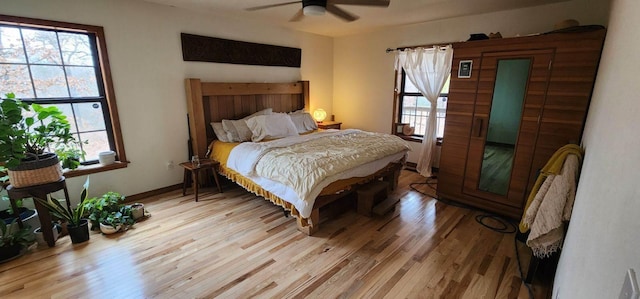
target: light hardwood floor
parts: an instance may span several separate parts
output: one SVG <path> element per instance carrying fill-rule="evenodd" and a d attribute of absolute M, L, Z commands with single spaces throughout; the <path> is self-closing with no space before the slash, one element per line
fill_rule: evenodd
<path fill-rule="evenodd" d="M 67 236 L 58 240 L 54 248 L 41 248 L 20 258 L 0 265 L 0 298 L 214 298 L 304 298 L 528 298 L 527 292 L 519 277 L 514 250 L 514 235 L 494 232 L 475 222 L 476 212 L 444 204 L 409 189 L 410 182 L 425 182 L 424 178 L 413 172 L 402 171 L 399 190 L 393 194 L 402 198 L 394 212 L 378 218 L 368 218 L 357 214 L 351 209 L 322 223 L 320 231 L 310 237 L 297 231 L 295 219 L 285 218 L 281 209 L 236 187 L 227 186 L 223 194 L 202 192 L 199 203 L 194 202 L 191 195 L 182 196 L 179 190 L 143 201 L 152 216 L 125 233 L 108 236 L 92 233 L 90 242 L 73 246 Z M 529 262 L 526 247 L 520 246 L 524 266 Z M 435 193 L 424 185 L 424 192 Z"/>

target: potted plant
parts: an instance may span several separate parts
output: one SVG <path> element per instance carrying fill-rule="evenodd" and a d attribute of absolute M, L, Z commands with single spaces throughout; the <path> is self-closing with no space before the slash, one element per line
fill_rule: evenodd
<path fill-rule="evenodd" d="M 33 198 L 49 209 L 52 215 L 66 222 L 67 222 L 67 229 L 73 243 L 75 244 L 84 242 L 89 240 L 89 236 L 88 219 L 84 218 L 86 215 L 86 211 L 84 202 L 87 198 L 89 182 L 89 178 L 86 179 L 78 205 L 74 208 L 64 207 L 57 199 L 51 198 L 45 199 Z"/>
<path fill-rule="evenodd" d="M 85 151 L 81 149 L 79 143 L 75 142 L 71 142 L 66 144 L 60 144 L 56 147 L 55 152 L 61 162 L 63 168 L 70 169 L 72 170 L 78 168 L 81 164 L 81 160 L 85 158 Z"/>
<path fill-rule="evenodd" d="M 123 226 L 123 214 L 119 211 L 111 213 L 101 220 L 100 225 L 100 231 L 105 234 L 112 234 L 119 231 Z"/>
<path fill-rule="evenodd" d="M 10 228 L 13 227 L 13 222 L 11 225 L 7 225 L 4 221 L 0 221 L 0 262 L 7 261 L 15 257 L 19 256 L 24 248 L 33 243 L 34 239 L 33 235 L 31 234 L 30 227 L 25 227 L 21 229 L 14 230 Z"/>
<path fill-rule="evenodd" d="M 134 221 L 136 221 L 141 218 L 145 216 L 144 204 L 140 203 L 135 203 L 131 205 L 131 214 Z"/>
<path fill-rule="evenodd" d="M 125 229 L 134 224 L 133 211 L 131 206 L 121 204 L 125 197 L 116 192 L 108 192 L 99 197 L 88 199 L 85 203 L 85 208 L 88 212 L 89 216 L 88 217 L 92 224 L 92 229 L 99 229 L 106 234 L 115 233 L 121 229 Z"/>
<path fill-rule="evenodd" d="M 24 207 L 21 200 L 17 200 L 16 205 L 18 209 L 18 214 L 21 220 L 24 225 L 29 225 L 32 227 L 39 226 L 38 214 L 35 209 L 31 209 Z M 9 197 L 2 195 L 0 201 L 6 202 L 7 208 L 0 211 L 0 218 L 4 223 L 8 225 L 17 220 L 12 207 L 8 202 L 10 201 Z"/>
<path fill-rule="evenodd" d="M 47 244 L 44 238 L 43 234 L 42 227 L 37 227 L 33 232 L 36 240 L 38 244 L 42 246 L 46 246 Z M 61 229 L 57 223 L 52 222 L 51 227 L 54 243 L 58 238 L 59 234 L 59 230 Z"/>
<path fill-rule="evenodd" d="M 85 202 L 85 208 L 88 214 L 88 218 L 91 222 L 92 226 L 92 230 L 98 230 L 101 224 L 108 216 L 120 211 L 121 206 L 120 202 L 124 200 L 125 197 L 115 192 L 108 192 L 100 197 L 96 197 L 89 199 Z"/>
<path fill-rule="evenodd" d="M 56 153 L 45 152 L 46 150 L 56 145 L 69 143 L 76 140 L 70 132 L 70 125 L 65 116 L 56 106 L 45 107 L 34 103 L 28 104 L 17 99 L 13 93 L 8 93 L 0 104 L 0 160 L 8 170 L 9 179 L 12 185 L 18 188 L 58 181 L 63 172 Z"/>

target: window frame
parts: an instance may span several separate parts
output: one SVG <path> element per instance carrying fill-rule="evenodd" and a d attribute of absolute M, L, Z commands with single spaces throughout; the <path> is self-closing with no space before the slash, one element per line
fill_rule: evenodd
<path fill-rule="evenodd" d="M 403 114 L 403 105 L 404 97 L 410 96 L 425 97 L 419 92 L 405 92 L 406 77 L 406 73 L 403 68 L 399 71 L 396 71 L 396 86 L 395 91 L 396 95 L 395 116 L 394 114 L 395 123 L 401 123 Z M 394 134 L 399 136 L 409 141 L 422 142 L 424 135 L 414 134 L 409 136 L 400 134 L 395 132 L 394 129 Z M 446 93 L 440 93 L 439 98 L 445 97 L 448 102 L 448 98 L 449 92 Z M 437 142 L 439 145 L 442 141 L 443 137 L 437 137 Z M 446 113 L 445 115 L 445 122 L 446 120 Z"/>
<path fill-rule="evenodd" d="M 82 33 L 88 33 L 91 41 L 95 43 L 96 57 L 100 72 L 96 79 L 102 81 L 102 86 L 97 88 L 104 88 L 104 96 L 107 107 L 102 107 L 105 118 L 105 127 L 108 137 L 110 146 L 116 153 L 116 163 L 109 165 L 102 165 L 98 164 L 84 165 L 77 169 L 73 170 L 69 170 L 64 173 L 65 177 L 70 177 L 83 175 L 127 167 L 128 161 L 127 161 L 116 102 L 115 92 L 110 67 L 104 31 L 104 27 L 98 26 L 88 25 L 31 18 L 12 16 L 0 14 L 0 24 L 11 26 L 21 26 L 44 30 L 59 30 Z M 37 103 L 47 104 L 60 103 L 59 101 L 42 99 Z M 64 101 L 70 103 L 74 100 Z M 76 99 L 83 99 L 80 96 Z"/>

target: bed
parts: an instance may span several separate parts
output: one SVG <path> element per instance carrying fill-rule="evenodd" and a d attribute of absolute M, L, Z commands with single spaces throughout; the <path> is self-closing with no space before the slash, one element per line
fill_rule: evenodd
<path fill-rule="evenodd" d="M 190 78 L 185 81 L 186 89 L 191 147 L 194 155 L 209 157 L 220 162 L 219 173 L 251 192 L 266 199 L 290 212 L 297 220 L 298 229 L 309 236 L 319 229 L 320 208 L 345 197 L 361 186 L 373 180 L 384 180 L 389 182 L 392 189 L 396 188 L 400 171 L 403 166 L 408 148 L 405 142 L 395 136 L 354 130 L 329 130 L 302 134 L 265 142 L 241 142 L 217 139 L 212 123 L 232 122 L 267 111 L 279 116 L 262 116 L 249 119 L 268 119 L 297 113 L 309 106 L 309 81 L 287 83 L 227 83 L 203 82 L 199 79 Z M 293 160 L 308 153 L 308 148 L 318 148 L 325 144 L 332 149 L 341 147 L 345 140 L 355 140 L 373 145 L 373 140 L 380 143 L 370 147 L 365 154 L 347 155 L 346 149 L 342 156 L 325 155 L 330 164 L 325 170 L 315 170 L 319 175 L 312 181 L 309 174 L 301 174 L 289 167 L 302 167 L 300 163 Z M 367 153 L 379 150 L 376 157 Z M 358 160 L 344 164 L 341 160 Z M 287 181 L 305 183 L 290 185 Z M 268 163 L 263 161 L 269 157 L 274 160 Z M 306 157 L 299 161 L 314 160 Z M 253 120 L 251 130 L 257 126 Z M 252 161 L 246 157 L 256 157 Z M 284 173 L 291 177 L 283 178 Z M 283 163 L 292 163 L 288 167 Z M 268 177 L 269 172 L 275 176 Z"/>

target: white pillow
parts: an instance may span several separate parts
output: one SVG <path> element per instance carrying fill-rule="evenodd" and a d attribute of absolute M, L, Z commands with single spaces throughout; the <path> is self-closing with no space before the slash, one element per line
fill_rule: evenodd
<path fill-rule="evenodd" d="M 238 120 L 222 120 L 222 124 L 224 129 L 227 133 L 230 142 L 240 142 L 247 141 L 251 140 L 252 135 L 251 131 L 247 126 L 245 120 L 249 119 L 256 116 L 263 115 L 267 115 L 272 114 L 272 108 L 269 108 L 256 112 L 242 119 Z"/>
<path fill-rule="evenodd" d="M 253 133 L 252 137 L 252 141 L 257 142 L 266 139 L 273 139 L 299 135 L 295 126 L 291 120 L 290 116 L 284 113 L 274 113 L 276 114 L 257 116 L 246 120 L 246 123 Z"/>
<path fill-rule="evenodd" d="M 214 122 L 210 123 L 217 138 L 219 140 L 223 142 L 230 142 L 227 135 L 226 130 L 225 132 L 221 122 Z"/>
<path fill-rule="evenodd" d="M 222 122 L 223 128 L 227 135 L 230 142 L 239 142 L 241 141 L 239 137 L 238 133 L 235 127 L 232 122 L 235 120 L 231 120 L 223 119 Z"/>
<path fill-rule="evenodd" d="M 289 114 L 290 117 L 297 130 L 298 133 L 304 133 L 318 129 L 317 123 L 316 122 L 309 113 L 305 112 L 300 112 L 296 111 Z"/>

